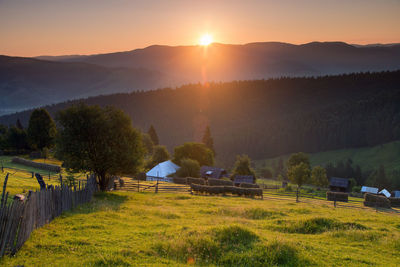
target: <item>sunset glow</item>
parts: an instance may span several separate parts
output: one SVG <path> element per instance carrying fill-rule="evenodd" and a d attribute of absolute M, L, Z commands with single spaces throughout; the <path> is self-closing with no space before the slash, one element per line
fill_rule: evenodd
<path fill-rule="evenodd" d="M 213 41 L 213 39 L 211 35 L 209 34 L 205 34 L 201 36 L 200 40 L 199 44 L 200 42 L 200 45 L 206 46 L 212 43 Z"/>

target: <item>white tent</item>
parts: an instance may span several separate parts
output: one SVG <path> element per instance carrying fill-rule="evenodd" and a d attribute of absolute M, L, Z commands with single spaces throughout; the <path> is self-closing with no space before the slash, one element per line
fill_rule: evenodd
<path fill-rule="evenodd" d="M 361 193 L 367 193 L 378 194 L 379 189 L 377 188 L 372 187 L 362 186 L 361 191 Z"/>
<path fill-rule="evenodd" d="M 149 181 L 157 181 L 155 180 L 164 181 L 171 181 L 171 178 L 167 177 L 168 175 L 173 174 L 177 171 L 180 167 L 172 162 L 172 161 L 169 160 L 164 162 L 160 163 L 154 167 L 149 171 L 146 174 L 146 180 Z"/>
<path fill-rule="evenodd" d="M 392 195 L 385 189 L 384 189 L 380 191 L 379 194 L 383 194 L 384 195 L 388 198 Z"/>

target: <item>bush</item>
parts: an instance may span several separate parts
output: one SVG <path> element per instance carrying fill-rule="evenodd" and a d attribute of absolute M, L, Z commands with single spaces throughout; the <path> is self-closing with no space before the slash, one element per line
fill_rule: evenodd
<path fill-rule="evenodd" d="M 360 186 L 353 186 L 352 191 L 353 192 L 359 193 L 360 192 L 362 187 Z"/>
<path fill-rule="evenodd" d="M 180 177 L 200 177 L 200 167 L 199 163 L 195 160 L 190 159 L 186 158 L 187 159 L 182 159 L 180 162 L 180 168 L 176 173 L 177 176 Z"/>
<path fill-rule="evenodd" d="M 233 182 L 229 180 L 230 181 L 222 180 L 218 179 L 208 178 L 208 185 L 211 186 L 233 186 Z"/>
<path fill-rule="evenodd" d="M 348 193 L 338 192 L 333 192 L 329 191 L 325 193 L 328 201 L 333 201 L 348 202 Z"/>
<path fill-rule="evenodd" d="M 364 195 L 364 206 L 372 207 L 389 208 L 390 210 L 391 206 L 391 202 L 384 196 L 376 195 L 367 193 L 367 194 Z"/>

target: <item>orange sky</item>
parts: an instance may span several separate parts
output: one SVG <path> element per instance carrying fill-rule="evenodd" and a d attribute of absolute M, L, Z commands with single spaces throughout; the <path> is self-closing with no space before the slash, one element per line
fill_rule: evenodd
<path fill-rule="evenodd" d="M 239 44 L 260 41 L 277 41 L 295 43 L 304 43 L 314 41 L 342 41 L 361 44 L 374 43 L 389 43 L 400 42 L 400 0 L 344 0 L 330 1 L 326 0 L 286 1 L 256 1 L 252 0 L 244 1 L 235 0 L 227 1 L 177 1 L 81 0 L 62 1 L 58 0 L 0 0 L 0 54 L 24 56 L 80 54 L 89 54 L 131 50 L 155 44 L 176 45 L 188 45 L 197 44 L 202 34 L 210 33 L 217 42 Z"/>

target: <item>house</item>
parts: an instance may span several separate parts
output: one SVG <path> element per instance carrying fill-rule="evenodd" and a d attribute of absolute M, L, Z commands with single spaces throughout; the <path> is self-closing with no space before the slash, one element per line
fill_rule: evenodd
<path fill-rule="evenodd" d="M 391 195 L 393 198 L 400 198 L 400 191 L 393 191 Z"/>
<path fill-rule="evenodd" d="M 349 179 L 345 178 L 333 177 L 330 178 L 330 183 L 329 185 L 330 191 L 337 192 L 348 192 L 349 190 Z"/>
<path fill-rule="evenodd" d="M 361 193 L 365 193 L 378 194 L 379 189 L 374 187 L 362 186 L 361 191 Z"/>
<path fill-rule="evenodd" d="M 380 191 L 379 194 L 385 195 L 388 199 L 391 195 L 386 189 L 384 189 Z"/>
<path fill-rule="evenodd" d="M 154 167 L 149 171 L 146 174 L 146 180 L 149 181 L 164 181 L 171 182 L 173 178 L 167 177 L 170 175 L 176 173 L 176 171 L 181 168 L 180 167 L 172 162 L 173 161 L 168 160 L 160 163 Z"/>
<path fill-rule="evenodd" d="M 219 179 L 225 176 L 227 176 L 227 174 L 226 170 L 221 168 L 209 166 L 202 166 L 200 170 L 201 177 L 204 178 L 212 178 Z"/>
<path fill-rule="evenodd" d="M 249 183 L 254 184 L 256 179 L 255 178 L 253 175 L 235 175 L 234 178 L 234 182 L 235 186 L 237 186 L 242 183 Z"/>

